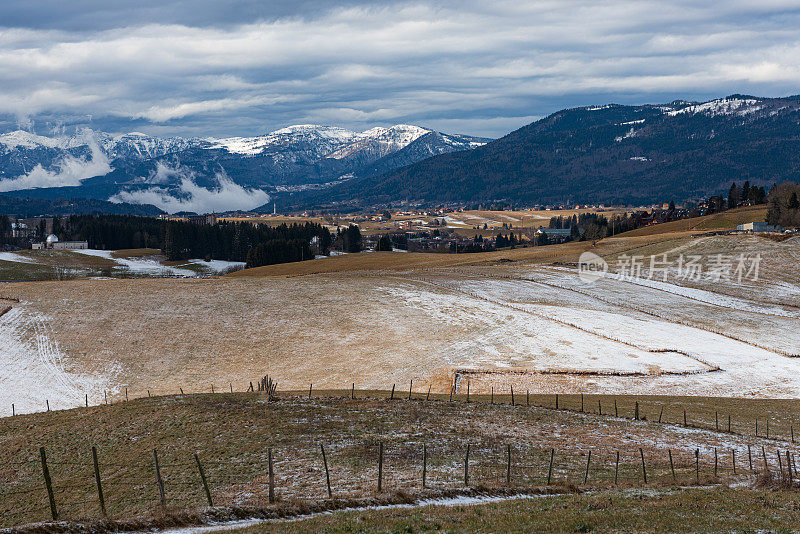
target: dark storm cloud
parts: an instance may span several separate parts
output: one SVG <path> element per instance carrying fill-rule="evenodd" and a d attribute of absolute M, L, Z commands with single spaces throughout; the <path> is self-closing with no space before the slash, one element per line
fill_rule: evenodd
<path fill-rule="evenodd" d="M 728 2 L 715 5 L 676 1 L 407 2 L 381 3 L 280 2 L 140 1 L 135 4 L 88 1 L 53 3 L 9 1 L 0 5 L 0 115 L 0 129 L 33 121 L 38 130 L 82 123 L 113 131 L 138 130 L 164 135 L 250 135 L 294 123 L 330 123 L 357 129 L 406 121 L 447 131 L 497 136 L 562 107 L 602 103 L 662 102 L 677 98 L 702 99 L 740 92 L 771 96 L 800 92 L 800 12 L 794 1 Z"/>

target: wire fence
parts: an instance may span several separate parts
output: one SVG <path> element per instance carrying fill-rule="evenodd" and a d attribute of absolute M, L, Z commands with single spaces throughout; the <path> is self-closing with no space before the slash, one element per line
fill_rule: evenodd
<path fill-rule="evenodd" d="M 264 506 L 277 500 L 318 500 L 330 497 L 371 497 L 382 491 L 492 487 L 539 487 L 544 485 L 633 486 L 648 484 L 696 484 L 766 473 L 792 484 L 798 479 L 795 464 L 794 426 L 791 413 L 753 417 L 723 415 L 711 404 L 688 411 L 678 403 L 640 402 L 632 397 L 607 395 L 531 395 L 526 392 L 470 395 L 469 377 L 459 393 L 431 396 L 430 389 L 413 392 L 413 382 L 405 391 L 377 392 L 355 391 L 355 383 L 345 397 L 448 401 L 528 406 L 622 420 L 645 421 L 768 440 L 772 451 L 756 445 L 725 450 L 703 447 L 690 449 L 605 449 L 549 448 L 539 445 L 501 444 L 497 440 L 432 442 L 364 439 L 339 440 L 331 443 L 280 442 L 229 453 L 216 449 L 196 454 L 171 443 L 162 451 L 88 450 L 83 454 L 54 447 L 0 467 L 0 528 L 53 519 L 89 520 L 106 516 L 121 518 L 212 506 Z M 342 396 L 343 392 L 316 392 L 309 386 L 308 397 Z M 231 385 L 211 392 L 234 391 Z"/>
<path fill-rule="evenodd" d="M 89 450 L 83 458 L 50 456 L 41 448 L 39 457 L 5 466 L 0 473 L 0 527 L 50 520 L 92 520 L 107 516 L 119 519 L 214 506 L 262 507 L 282 500 L 317 501 L 330 497 L 351 498 L 374 496 L 387 491 L 415 491 L 476 488 L 589 487 L 702 484 L 735 480 L 767 472 L 791 485 L 799 481 L 794 451 L 749 450 L 745 457 L 733 450 L 723 451 L 627 449 L 623 450 L 575 449 L 559 450 L 533 446 L 503 445 L 492 442 L 457 443 L 426 443 L 380 442 L 364 440 L 328 444 L 314 443 L 276 447 L 244 456 L 213 458 L 190 452 L 179 454 L 139 453 L 121 458 L 95 450 L 97 464 Z"/>

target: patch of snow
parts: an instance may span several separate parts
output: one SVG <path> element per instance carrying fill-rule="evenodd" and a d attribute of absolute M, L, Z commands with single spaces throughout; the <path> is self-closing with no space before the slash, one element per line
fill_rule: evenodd
<path fill-rule="evenodd" d="M 125 270 L 132 273 L 153 276 L 166 276 L 193 277 L 197 275 L 194 271 L 171 266 L 164 265 L 155 260 L 146 258 L 116 258 L 112 257 L 112 251 L 88 249 L 72 251 L 78 253 L 108 259 L 118 264 L 117 268 Z"/>
<path fill-rule="evenodd" d="M 85 401 L 84 395 L 88 395 L 90 403 L 97 404 L 103 400 L 104 390 L 115 391 L 108 376 L 118 371 L 105 362 L 103 368 L 84 373 L 78 373 L 68 369 L 68 357 L 51 337 L 49 319 L 28 309 L 25 304 L 18 304 L 0 318 L 0 404 L 10 412 L 10 405 L 14 403 L 16 413 L 27 413 L 46 410 L 48 400 L 52 409 L 62 409 L 83 406 Z"/>
<path fill-rule="evenodd" d="M 211 260 L 209 261 L 201 259 L 191 259 L 188 263 L 199 265 L 217 273 L 233 268 L 238 267 L 244 268 L 246 264 L 245 262 L 239 262 L 220 260 Z"/>
<path fill-rule="evenodd" d="M 10 252 L 0 252 L 0 261 L 34 264 L 40 263 L 29 257 L 20 255 Z"/>
<path fill-rule="evenodd" d="M 689 106 L 679 109 L 666 112 L 666 115 L 675 116 L 683 114 L 697 114 L 701 113 L 711 116 L 736 114 L 741 116 L 758 111 L 763 107 L 754 105 L 759 101 L 755 99 L 732 99 L 724 98 Z"/>

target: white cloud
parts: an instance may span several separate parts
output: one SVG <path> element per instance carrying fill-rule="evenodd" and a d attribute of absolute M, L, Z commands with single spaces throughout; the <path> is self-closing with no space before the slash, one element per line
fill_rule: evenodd
<path fill-rule="evenodd" d="M 268 130 L 300 121 L 321 122 L 327 117 L 344 121 L 343 126 L 356 129 L 371 121 L 423 123 L 479 117 L 539 116 L 563 107 L 566 97 L 574 104 L 610 101 L 653 101 L 668 92 L 675 97 L 702 94 L 718 96 L 734 92 L 756 92 L 766 96 L 792 93 L 800 83 L 800 39 L 800 13 L 790 1 L 703 3 L 680 0 L 611 0 L 604 2 L 570 0 L 526 2 L 503 0 L 490 3 L 423 0 L 419 2 L 391 2 L 357 7 L 313 9 L 276 19 L 190 25 L 171 23 L 176 17 L 158 17 L 159 9 L 153 5 L 149 22 L 140 17 L 121 27 L 90 30 L 11 28 L 0 33 L 0 112 L 26 116 L 44 112 L 89 114 L 180 126 L 191 121 L 197 129 L 227 124 L 228 131 L 206 131 L 206 135 L 249 134 Z M 163 10 L 174 9 L 176 2 L 165 0 Z"/>
<path fill-rule="evenodd" d="M 270 196 L 264 191 L 256 189 L 247 189 L 235 183 L 223 172 L 216 174 L 218 188 L 209 189 L 196 185 L 194 173 L 185 169 L 159 164 L 155 174 L 151 175 L 147 182 L 163 184 L 174 178 L 178 178 L 180 182 L 178 193 L 156 185 L 144 190 L 130 191 L 123 191 L 109 198 L 111 202 L 124 202 L 136 204 L 152 204 L 169 213 L 184 211 L 206 213 L 236 210 L 249 210 L 265 204 L 270 201 Z"/>
<path fill-rule="evenodd" d="M 81 157 L 65 156 L 55 166 L 57 170 L 48 170 L 38 163 L 30 172 L 22 176 L 10 179 L 0 180 L 0 192 L 37 188 L 72 186 L 78 186 L 85 179 L 106 174 L 113 170 L 107 157 L 100 148 L 94 139 L 89 139 L 88 145 L 91 151 L 91 159 Z"/>

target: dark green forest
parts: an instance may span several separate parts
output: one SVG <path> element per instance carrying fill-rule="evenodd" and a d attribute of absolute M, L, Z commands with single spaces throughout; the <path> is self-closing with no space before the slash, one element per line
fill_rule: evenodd
<path fill-rule="evenodd" d="M 169 260 L 182 260 L 194 258 L 247 262 L 248 267 L 312 259 L 315 253 L 326 254 L 332 243 L 332 237 L 327 227 L 314 223 L 284 225 L 273 227 L 242 222 L 233 223 L 223 222 L 212 225 L 203 225 L 182 221 L 163 220 L 145 217 L 110 215 L 78 215 L 54 220 L 54 232 L 61 240 L 72 240 L 87 241 L 90 248 L 103 249 L 122 249 L 153 248 L 162 250 Z"/>

